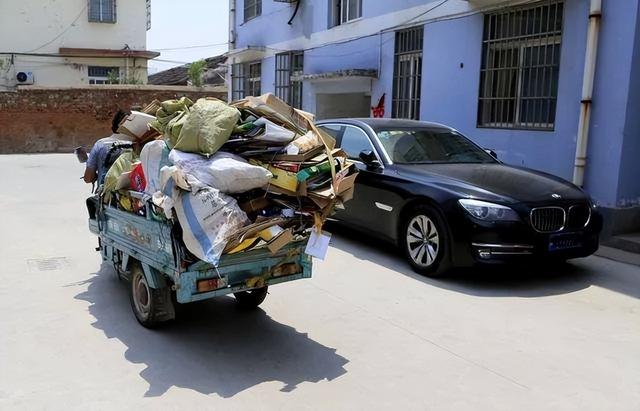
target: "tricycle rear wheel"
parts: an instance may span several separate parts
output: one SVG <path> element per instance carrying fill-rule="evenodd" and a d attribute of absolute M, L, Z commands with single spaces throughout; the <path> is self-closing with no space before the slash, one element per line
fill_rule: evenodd
<path fill-rule="evenodd" d="M 267 295 L 268 291 L 268 286 L 263 287 L 250 290 L 233 293 L 239 306 L 245 309 L 252 309 L 258 307 L 265 299 Z"/>
<path fill-rule="evenodd" d="M 171 299 L 171 290 L 167 287 L 160 289 L 154 289 L 149 286 L 142 267 L 138 264 L 133 264 L 131 270 L 130 295 L 130 300 L 133 311 L 139 323 L 145 327 L 150 328 L 155 328 L 162 322 L 172 319 L 175 315 Z"/>

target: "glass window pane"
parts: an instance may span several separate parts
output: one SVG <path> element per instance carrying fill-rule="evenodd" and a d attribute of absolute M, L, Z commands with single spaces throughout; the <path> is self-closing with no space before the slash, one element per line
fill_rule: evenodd
<path fill-rule="evenodd" d="M 344 129 L 341 144 L 341 148 L 348 154 L 349 158 L 358 159 L 361 151 L 366 150 L 370 150 L 375 151 L 367 135 L 361 130 L 355 127 L 349 126 Z"/>
<path fill-rule="evenodd" d="M 516 7 L 486 16 L 484 22 L 483 54 L 481 62 L 478 119 L 478 126 L 502 127 L 553 128 L 555 101 L 557 94 L 561 39 L 563 2 L 559 0 L 549 0 L 544 3 Z"/>
<path fill-rule="evenodd" d="M 360 11 L 360 0 L 346 0 L 348 3 L 348 18 L 349 20 L 353 20 L 358 18 L 361 16 Z"/>

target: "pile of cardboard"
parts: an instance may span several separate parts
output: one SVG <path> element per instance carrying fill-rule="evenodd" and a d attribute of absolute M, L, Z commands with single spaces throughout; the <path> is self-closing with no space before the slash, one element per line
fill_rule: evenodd
<path fill-rule="evenodd" d="M 335 208 L 352 198 L 357 170 L 342 150 L 335 148 L 335 139 L 314 126 L 313 115 L 293 108 L 271 94 L 258 97 L 250 97 L 229 104 L 239 112 L 237 123 L 216 153 L 231 156 L 268 170 L 268 183 L 245 192 L 226 191 L 233 200 L 233 207 L 238 207 L 247 215 L 240 230 L 235 223 L 232 231 L 224 235 L 224 253 L 239 253 L 264 246 L 274 253 L 290 242 L 320 236 L 322 224 L 334 212 Z M 168 201 L 171 194 L 165 189 L 166 180 L 164 186 L 155 188 L 147 194 L 153 195 L 152 210 L 144 210 L 181 223 L 170 210 L 172 202 Z M 148 137 L 152 132 L 150 127 L 140 127 L 136 124 L 135 134 L 142 134 Z M 157 137 L 167 143 L 166 150 L 173 149 L 168 131 Z M 159 116 L 162 103 L 154 102 L 143 111 L 147 112 L 157 110 Z M 177 186 L 190 189 L 189 178 L 176 179 Z M 184 105 L 184 113 L 179 113 L 176 118 L 188 114 L 190 101 Z M 207 158 L 211 158 L 212 153 L 195 153 Z M 162 171 L 170 169 L 173 164 L 165 164 Z M 187 249 L 197 256 L 192 247 L 187 243 Z M 189 229 L 185 224 L 181 224 L 183 232 Z M 145 117 L 147 121 L 153 125 L 153 119 Z M 147 181 L 154 180 L 153 176 L 146 176 Z M 320 250 L 316 255 L 321 257 L 324 251 Z M 205 188 L 215 190 L 219 188 L 212 186 Z M 120 190 L 120 198 L 127 195 Z"/>

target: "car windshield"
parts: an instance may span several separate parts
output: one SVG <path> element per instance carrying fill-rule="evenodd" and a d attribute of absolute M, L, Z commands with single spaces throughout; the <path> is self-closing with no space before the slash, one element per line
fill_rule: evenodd
<path fill-rule="evenodd" d="M 441 128 L 391 128 L 377 130 L 378 138 L 388 155 L 394 163 L 405 164 L 436 163 L 496 163 L 495 159 L 490 155 L 457 132 Z"/>

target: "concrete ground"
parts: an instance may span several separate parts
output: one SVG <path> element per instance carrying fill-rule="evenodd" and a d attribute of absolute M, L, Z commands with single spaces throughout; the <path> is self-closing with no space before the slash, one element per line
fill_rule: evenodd
<path fill-rule="evenodd" d="M 469 270 L 438 281 L 414 275 L 401 258 L 386 245 L 359 241 L 360 236 L 342 232 L 335 233 L 327 260 L 315 265 L 314 278 L 273 287 L 261 309 L 248 313 L 236 310 L 232 297 L 186 306 L 178 322 L 156 332 L 139 327 L 130 310 L 126 288 L 93 250 L 97 242 L 87 229 L 83 201 L 90 191 L 79 179 L 83 168 L 72 155 L 0 156 L 2 178 L 0 248 L 0 313 L 0 409 L 111 409 L 351 409 L 508 410 L 639 410 L 640 402 L 640 268 L 593 256 L 558 269 Z"/>

